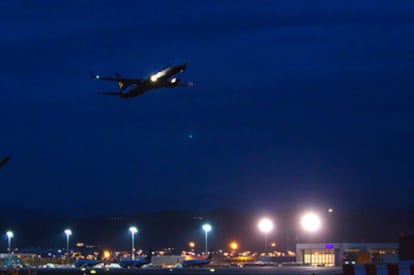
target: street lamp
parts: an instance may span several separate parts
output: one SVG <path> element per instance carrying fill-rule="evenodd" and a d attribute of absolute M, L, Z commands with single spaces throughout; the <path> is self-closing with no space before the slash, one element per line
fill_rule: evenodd
<path fill-rule="evenodd" d="M 313 257 L 311 246 L 311 242 L 310 238 L 312 233 L 318 231 L 321 226 L 321 221 L 319 217 L 319 216 L 314 213 L 309 212 L 309 213 L 304 214 L 301 220 L 301 224 L 304 230 L 309 232 L 310 233 L 309 238 L 309 262 L 311 266 L 312 264 L 312 255 Z"/>
<path fill-rule="evenodd" d="M 207 243 L 208 239 L 207 235 L 208 237 L 208 231 L 209 233 L 212 229 L 211 225 L 207 223 L 208 224 L 204 224 L 202 227 L 202 228 L 205 232 L 205 254 L 207 255 L 208 251 L 208 247 Z"/>
<path fill-rule="evenodd" d="M 229 245 L 230 249 L 235 252 L 238 248 L 239 246 L 237 242 L 236 241 L 232 241 Z"/>
<path fill-rule="evenodd" d="M 273 221 L 268 218 L 264 218 L 260 220 L 258 224 L 259 229 L 264 233 L 265 237 L 265 253 L 267 253 L 267 233 L 269 233 L 273 228 Z"/>
<path fill-rule="evenodd" d="M 129 230 L 131 233 L 131 240 L 132 244 L 131 255 L 131 259 L 134 260 L 135 258 L 135 253 L 134 240 L 134 236 L 138 231 L 138 230 L 135 226 L 131 226 L 129 229 Z"/>
<path fill-rule="evenodd" d="M 72 234 L 72 231 L 69 229 L 65 229 L 64 232 L 66 236 L 67 246 L 67 252 L 66 263 L 68 266 L 70 256 L 69 245 L 69 238 Z"/>
<path fill-rule="evenodd" d="M 188 244 L 192 252 L 194 250 L 195 244 L 193 241 L 190 241 Z"/>
<path fill-rule="evenodd" d="M 14 236 L 13 232 L 11 231 L 7 231 L 6 233 L 8 240 L 8 250 L 9 262 L 9 266 L 11 263 L 11 240 Z"/>

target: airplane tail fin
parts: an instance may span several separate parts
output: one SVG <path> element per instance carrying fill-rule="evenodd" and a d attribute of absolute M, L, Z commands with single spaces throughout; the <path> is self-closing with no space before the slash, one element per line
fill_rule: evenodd
<path fill-rule="evenodd" d="M 146 258 L 150 263 L 151 261 L 153 251 L 153 249 L 149 249 L 148 254 Z"/>
<path fill-rule="evenodd" d="M 118 82 L 118 86 L 121 93 L 125 87 L 123 82 L 121 81 L 123 80 L 119 80 Z M 118 72 L 115 73 L 115 74 L 117 78 L 121 79 L 123 78 L 121 74 Z"/>
<path fill-rule="evenodd" d="M 122 93 L 124 89 L 128 86 L 125 82 L 124 79 L 119 72 L 116 72 L 116 78 L 104 77 L 102 77 L 99 75 L 94 74 L 92 71 L 89 71 L 90 76 L 95 80 L 106 80 L 117 81 L 120 92 L 121 93 Z"/>
<path fill-rule="evenodd" d="M 94 79 L 96 79 L 94 80 L 99 79 L 99 75 L 94 74 L 92 71 L 89 71 L 89 73 L 93 80 Z"/>

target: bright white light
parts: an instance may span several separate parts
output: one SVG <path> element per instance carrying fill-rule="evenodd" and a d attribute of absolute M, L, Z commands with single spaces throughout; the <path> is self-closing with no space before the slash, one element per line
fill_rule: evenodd
<path fill-rule="evenodd" d="M 150 78 L 152 82 L 156 82 L 158 79 L 157 75 L 152 75 Z"/>
<path fill-rule="evenodd" d="M 151 81 L 154 82 L 155 82 L 160 78 L 164 76 L 165 76 L 166 72 L 165 71 L 161 71 L 159 72 L 158 72 L 150 76 Z"/>
<path fill-rule="evenodd" d="M 171 83 L 173 84 L 177 82 L 177 78 L 172 78 L 170 82 Z"/>
<path fill-rule="evenodd" d="M 136 234 L 138 231 L 138 230 L 135 226 L 131 226 L 129 229 L 129 230 L 132 234 Z"/>
<path fill-rule="evenodd" d="M 273 223 L 270 219 L 266 218 L 264 218 L 260 220 L 258 224 L 259 229 L 263 232 L 266 233 L 270 232 L 273 228 Z"/>
<path fill-rule="evenodd" d="M 8 238 L 13 238 L 14 236 L 13 232 L 11 231 L 7 231 L 6 234 Z"/>
<path fill-rule="evenodd" d="M 202 228 L 205 232 L 209 232 L 213 229 L 212 228 L 210 224 L 204 224 L 202 227 Z"/>
<path fill-rule="evenodd" d="M 72 231 L 70 229 L 66 229 L 65 231 L 64 229 L 64 233 L 68 236 L 71 236 L 72 235 Z"/>
<path fill-rule="evenodd" d="M 302 218 L 301 222 L 302 226 L 306 231 L 313 232 L 317 231 L 320 227 L 321 225 L 321 221 L 319 217 L 316 214 L 312 213 L 306 213 Z"/>

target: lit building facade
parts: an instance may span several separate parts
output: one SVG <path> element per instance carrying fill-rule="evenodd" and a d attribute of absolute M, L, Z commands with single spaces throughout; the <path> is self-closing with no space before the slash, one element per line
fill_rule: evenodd
<path fill-rule="evenodd" d="M 296 261 L 305 264 L 316 266 L 340 266 L 344 264 L 362 264 L 373 263 L 375 264 L 398 263 L 398 243 L 301 243 L 296 245 Z"/>

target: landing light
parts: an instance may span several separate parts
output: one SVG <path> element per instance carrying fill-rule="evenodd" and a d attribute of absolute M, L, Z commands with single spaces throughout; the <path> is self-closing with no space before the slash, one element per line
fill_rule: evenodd
<path fill-rule="evenodd" d="M 165 76 L 165 71 L 161 71 L 156 73 L 152 75 L 151 75 L 150 79 L 152 82 L 156 82 L 159 78 L 161 78 Z"/>
<path fill-rule="evenodd" d="M 157 75 L 152 75 L 150 78 L 152 82 L 156 82 L 158 79 Z"/>

